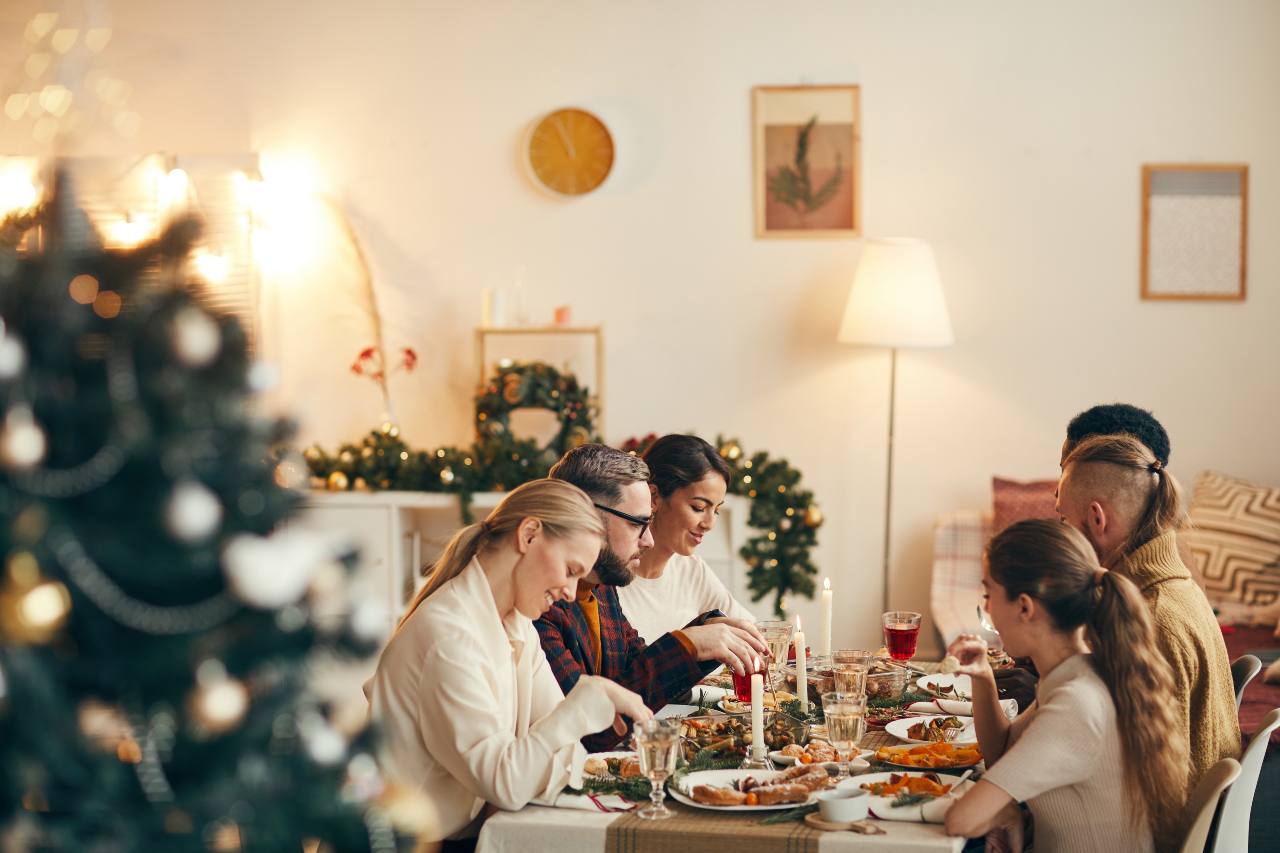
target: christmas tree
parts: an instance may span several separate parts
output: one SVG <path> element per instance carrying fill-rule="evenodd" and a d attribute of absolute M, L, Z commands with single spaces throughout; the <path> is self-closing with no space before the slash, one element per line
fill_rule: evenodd
<path fill-rule="evenodd" d="M 61 176 L 54 196 L 37 210 L 0 224 L 0 313 L 0 643 L 0 848 L 23 850 L 394 850 L 397 844 L 388 816 L 389 789 L 379 775 L 362 718 L 352 723 L 306 689 L 311 666 L 327 656 L 366 655 L 376 647 L 387 620 L 371 602 L 351 600 L 342 559 L 331 542 L 281 526 L 300 506 L 308 469 L 300 456 L 283 450 L 291 427 L 256 416 L 250 398 L 258 381 L 243 327 L 233 318 L 208 312 L 182 270 L 199 225 L 187 219 L 172 223 L 158 239 L 127 254 L 101 250 Z"/>

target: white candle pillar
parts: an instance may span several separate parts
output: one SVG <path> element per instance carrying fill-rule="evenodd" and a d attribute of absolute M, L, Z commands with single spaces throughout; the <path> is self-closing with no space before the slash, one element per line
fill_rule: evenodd
<path fill-rule="evenodd" d="M 763 681 L 761 673 L 751 674 L 751 717 L 752 735 L 751 756 L 757 758 L 761 758 L 766 754 L 763 727 Z"/>
<path fill-rule="evenodd" d="M 805 648 L 805 636 L 801 628 L 801 620 L 798 614 L 796 620 L 796 630 L 794 634 L 794 642 L 797 678 L 797 693 L 803 710 L 807 711 L 809 706 L 807 691 L 807 664 Z"/>
<path fill-rule="evenodd" d="M 829 578 L 824 578 L 823 589 L 821 593 L 821 615 L 818 655 L 830 656 L 832 652 L 832 623 L 833 595 Z"/>

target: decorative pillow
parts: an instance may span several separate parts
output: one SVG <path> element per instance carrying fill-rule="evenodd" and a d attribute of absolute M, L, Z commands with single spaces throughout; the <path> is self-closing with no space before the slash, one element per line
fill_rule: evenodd
<path fill-rule="evenodd" d="M 1209 470 L 1197 477 L 1190 512 L 1190 526 L 1179 535 L 1189 547 L 1195 563 L 1194 569 L 1211 602 L 1264 606 L 1280 600 L 1280 488 L 1261 486 Z"/>
<path fill-rule="evenodd" d="M 1057 519 L 1056 502 L 1057 479 L 1023 482 L 993 477 L 993 535 L 1013 523 L 1028 519 Z"/>

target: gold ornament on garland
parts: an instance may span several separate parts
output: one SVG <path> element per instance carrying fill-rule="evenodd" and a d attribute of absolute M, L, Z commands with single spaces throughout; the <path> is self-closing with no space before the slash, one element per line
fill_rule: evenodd
<path fill-rule="evenodd" d="M 344 491 L 348 489 L 349 483 L 349 479 L 347 475 L 341 471 L 334 471 L 327 477 L 327 488 L 331 491 Z"/>
<path fill-rule="evenodd" d="M 816 528 L 822 525 L 824 518 L 823 512 L 816 504 L 812 504 L 805 512 L 804 518 L 806 525 L 812 528 Z"/>

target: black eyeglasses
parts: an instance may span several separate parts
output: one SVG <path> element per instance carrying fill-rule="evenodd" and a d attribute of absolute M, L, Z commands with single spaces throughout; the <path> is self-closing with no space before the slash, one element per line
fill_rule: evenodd
<path fill-rule="evenodd" d="M 639 527 L 639 537 L 642 538 L 650 525 L 652 521 L 652 516 L 646 517 L 639 517 L 605 505 L 593 503 L 596 508 L 611 514 Z"/>

